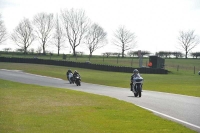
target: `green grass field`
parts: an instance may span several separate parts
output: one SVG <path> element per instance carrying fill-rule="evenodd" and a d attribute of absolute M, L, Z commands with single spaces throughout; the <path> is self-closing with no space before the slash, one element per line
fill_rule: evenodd
<path fill-rule="evenodd" d="M 171 121 L 163 119 L 157 116 L 150 112 L 140 108 L 130 103 L 125 102 L 112 98 L 102 96 L 64 89 L 37 86 L 18 83 L 13 82 L 0 79 L 0 129 L 1 133 L 62 133 L 60 132 L 69 133 L 134 133 L 132 132 L 141 133 L 190 133 L 195 132 L 181 125 Z"/>

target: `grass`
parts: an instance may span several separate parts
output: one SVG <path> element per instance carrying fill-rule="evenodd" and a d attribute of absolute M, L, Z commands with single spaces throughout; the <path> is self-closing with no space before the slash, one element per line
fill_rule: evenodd
<path fill-rule="evenodd" d="M 36 74 L 43 75 L 60 78 L 66 80 L 66 76 L 65 74 L 68 69 L 77 70 L 81 75 L 83 83 L 84 82 L 98 84 L 112 86 L 127 88 L 129 88 L 130 79 L 131 73 L 130 73 L 109 72 L 93 70 L 77 68 L 72 68 L 59 66 L 45 65 L 30 64 L 20 63 L 6 63 L 0 62 L 0 69 L 13 69 L 22 70 L 27 72 Z M 194 96 L 200 97 L 200 84 L 199 80 L 200 76 L 196 74 L 184 73 L 179 72 L 181 73 L 176 74 L 176 72 L 173 73 L 165 75 L 153 74 L 141 74 L 144 79 L 144 84 L 143 88 L 144 90 L 148 90 L 164 92 L 179 94 Z"/>
<path fill-rule="evenodd" d="M 65 89 L 46 87 L 17 83 L 0 79 L 0 129 L 1 133 L 14 133 L 18 132 L 23 133 L 40 133 L 38 132 L 47 133 L 63 132 L 72 133 L 103 133 L 101 132 L 110 133 L 130 133 L 134 132 L 141 133 L 181 133 L 190 133 L 195 132 L 181 125 L 171 121 L 163 119 L 146 110 L 140 108 L 130 103 L 124 102 L 113 98 L 91 94 Z"/>

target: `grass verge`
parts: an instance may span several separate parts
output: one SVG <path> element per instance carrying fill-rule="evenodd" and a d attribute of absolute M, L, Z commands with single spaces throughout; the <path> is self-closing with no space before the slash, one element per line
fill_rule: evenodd
<path fill-rule="evenodd" d="M 134 132 L 141 133 L 181 133 L 189 133 L 193 131 L 177 123 L 166 120 L 154 115 L 150 112 L 140 108 L 130 103 L 125 102 L 115 99 L 104 96 L 99 96 L 92 94 L 65 89 L 54 88 L 48 87 L 43 87 L 34 85 L 30 85 L 12 82 L 0 79 L 0 129 L 1 133 L 13 132 L 28 133 L 32 132 L 37 133 L 41 132 L 44 133 L 56 132 L 79 133 L 100 133 L 104 132 L 108 133 L 130 133 Z"/>

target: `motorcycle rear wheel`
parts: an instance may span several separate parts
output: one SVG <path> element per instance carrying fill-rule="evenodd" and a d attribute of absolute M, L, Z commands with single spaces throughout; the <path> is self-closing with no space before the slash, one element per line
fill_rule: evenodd
<path fill-rule="evenodd" d="M 138 93 L 134 93 L 134 96 L 137 97 L 138 95 Z"/>

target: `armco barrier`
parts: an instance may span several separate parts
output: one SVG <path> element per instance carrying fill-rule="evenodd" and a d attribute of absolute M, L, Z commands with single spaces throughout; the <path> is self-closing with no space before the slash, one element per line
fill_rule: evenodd
<path fill-rule="evenodd" d="M 10 57 L 12 58 L 6 57 L 0 57 L 0 62 L 6 62 L 23 63 L 28 63 L 39 64 L 52 65 L 61 66 L 74 67 L 90 69 L 106 71 L 121 72 L 132 73 L 134 69 L 138 69 L 140 73 L 153 74 L 167 74 L 168 72 L 167 70 L 163 69 L 145 68 L 137 68 L 127 67 L 115 66 L 99 64 L 91 64 L 79 62 L 68 61 L 56 60 L 46 60 L 42 59 L 28 58 L 18 58 Z"/>

